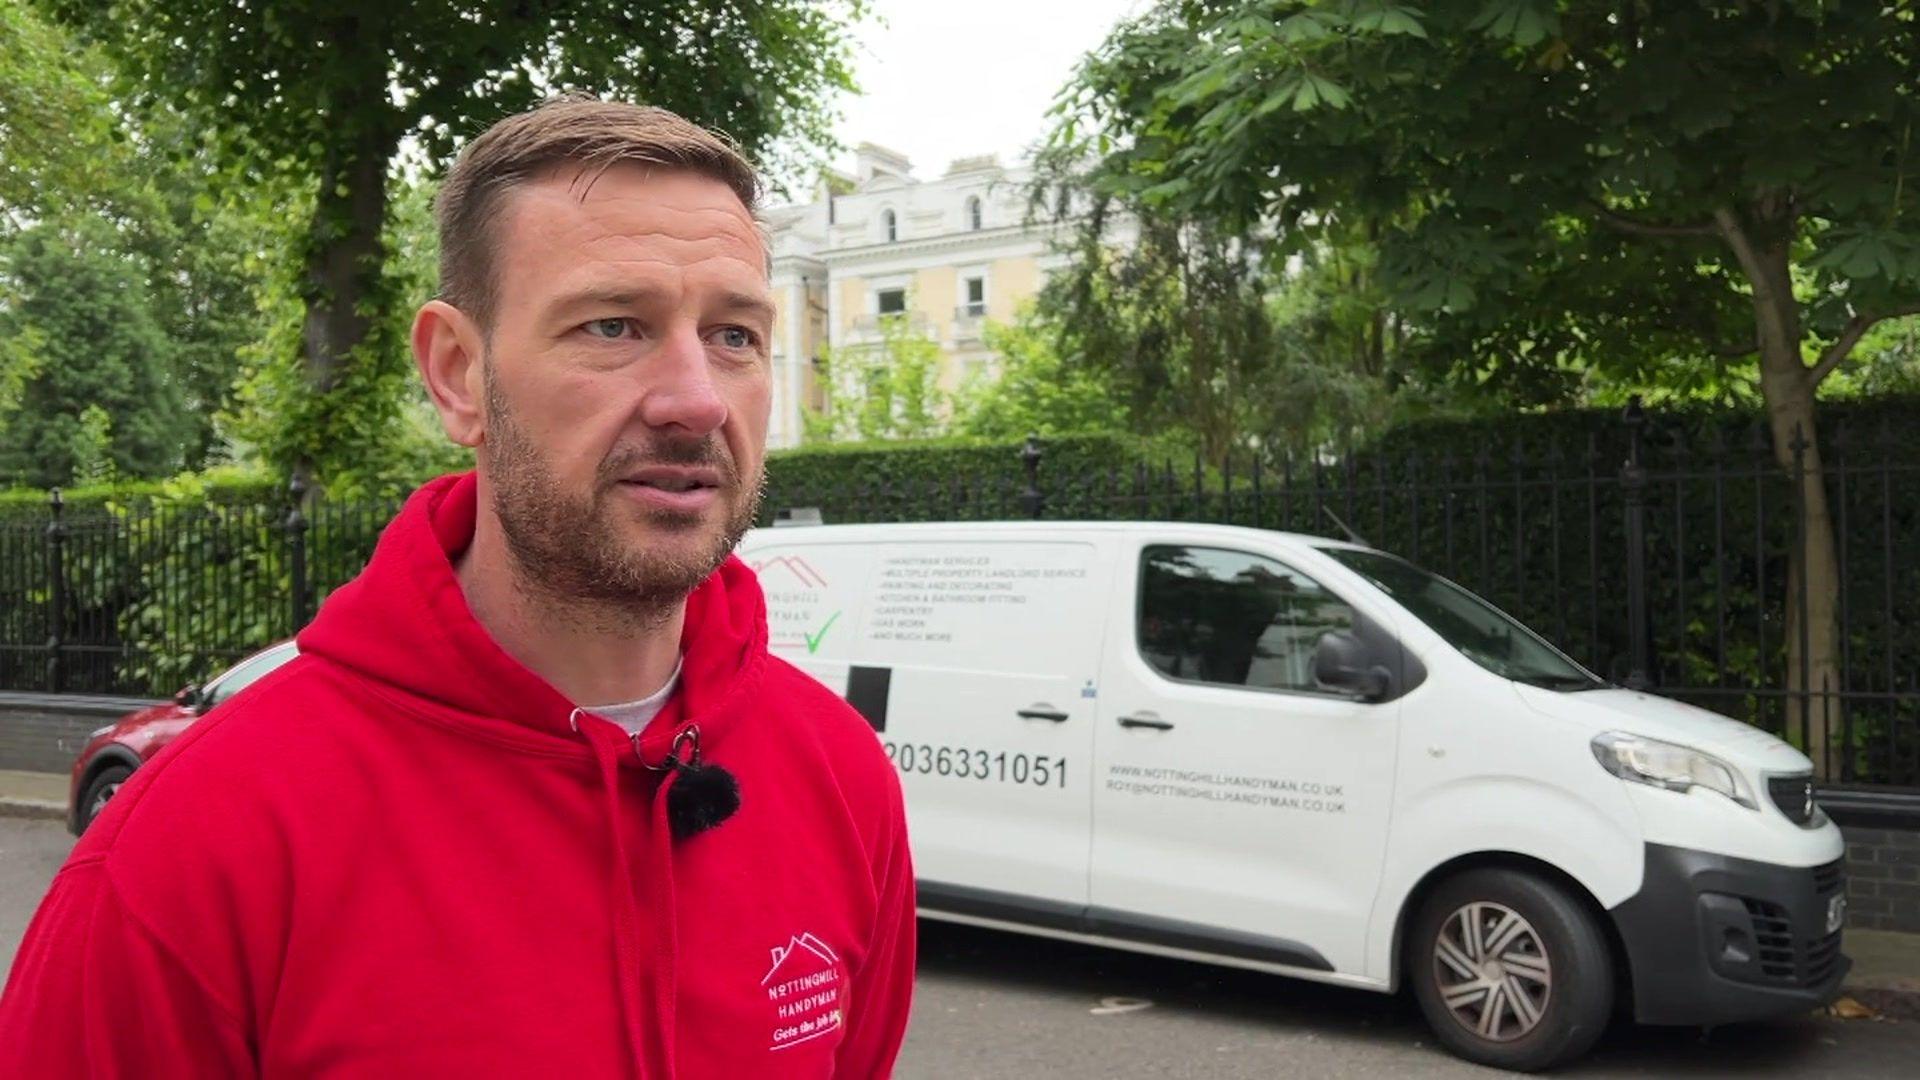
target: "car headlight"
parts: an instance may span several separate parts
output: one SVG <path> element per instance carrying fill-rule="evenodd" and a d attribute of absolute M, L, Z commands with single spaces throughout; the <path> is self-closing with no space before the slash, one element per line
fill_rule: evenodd
<path fill-rule="evenodd" d="M 1699 787 L 1714 791 L 1749 809 L 1758 809 L 1757 804 L 1737 770 L 1714 756 L 1692 748 L 1621 732 L 1608 732 L 1593 738 L 1591 745 L 1596 758 L 1607 771 L 1622 779 L 1680 792 Z"/>
<path fill-rule="evenodd" d="M 101 737 L 113 731 L 119 725 L 115 724 L 110 724 L 99 728 L 89 733 L 88 737 L 88 741 Z"/>

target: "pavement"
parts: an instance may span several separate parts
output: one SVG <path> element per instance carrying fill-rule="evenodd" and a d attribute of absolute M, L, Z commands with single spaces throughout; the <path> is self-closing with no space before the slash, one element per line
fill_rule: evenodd
<path fill-rule="evenodd" d="M 1294 1077 L 1490 1076 L 1437 1050 L 1411 1000 L 1233 970 L 923 920 L 914 1017 L 897 1075 L 904 1077 L 1266 1077 L 1281 1069 Z M 1659 1029 L 1619 1023 L 1570 1075 L 1604 1077 L 1757 1075 L 1863 1077 L 1906 1075 L 1920 1055 L 1920 934 L 1849 929 L 1845 946 L 1855 965 L 1843 998 L 1827 1011 L 1786 1020 L 1713 1029 Z M 0 770 L 0 972 L 7 970 L 38 900 L 74 842 L 64 829 L 66 777 Z"/>
<path fill-rule="evenodd" d="M 65 820 L 67 812 L 69 777 L 65 775 L 14 770 L 0 770 L 0 817 L 16 817 Z"/>

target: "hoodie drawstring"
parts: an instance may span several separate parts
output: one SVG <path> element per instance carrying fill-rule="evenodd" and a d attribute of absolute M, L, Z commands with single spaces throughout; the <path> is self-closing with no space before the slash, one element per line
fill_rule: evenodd
<path fill-rule="evenodd" d="M 653 872 L 646 874 L 654 955 L 643 961 L 640 938 L 642 916 L 632 884 L 633 872 L 622 827 L 619 766 L 621 753 L 633 745 L 623 732 L 611 739 L 612 731 L 597 733 L 593 728 L 614 726 L 605 721 L 583 726 L 579 719 L 586 713 L 576 708 L 569 718 L 570 725 L 583 736 L 593 752 L 603 788 L 609 830 L 614 919 L 614 956 L 621 1011 L 633 1055 L 642 1075 L 659 1080 L 672 1080 L 675 1072 L 675 1018 L 677 930 L 674 915 L 675 904 L 672 843 L 666 812 L 666 794 L 677 773 L 670 771 L 662 777 L 648 815 L 648 842 L 653 854 Z M 642 972 L 651 977 L 653 1010 L 651 1039 L 646 1029 Z"/>
<path fill-rule="evenodd" d="M 677 996 L 677 929 L 673 858 L 673 843 L 668 814 L 668 796 L 680 773 L 675 768 L 663 774 L 653 795 L 651 809 L 654 864 L 648 883 L 656 930 L 654 966 L 656 985 L 653 997 L 657 1038 L 663 1060 L 662 1076 L 671 1079 L 674 1070 Z"/>

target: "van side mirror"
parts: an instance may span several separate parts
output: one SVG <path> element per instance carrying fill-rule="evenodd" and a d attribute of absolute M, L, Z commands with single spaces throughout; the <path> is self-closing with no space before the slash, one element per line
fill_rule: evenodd
<path fill-rule="evenodd" d="M 202 689 L 196 684 L 189 684 L 176 693 L 173 700 L 176 705 L 190 708 L 197 705 Z"/>
<path fill-rule="evenodd" d="M 1392 685 L 1392 675 L 1384 665 L 1370 662 L 1372 651 L 1359 638 L 1349 631 L 1332 631 L 1319 638 L 1312 655 L 1312 674 L 1318 683 L 1328 688 L 1343 691 L 1364 702 L 1377 702 L 1387 697 Z"/>

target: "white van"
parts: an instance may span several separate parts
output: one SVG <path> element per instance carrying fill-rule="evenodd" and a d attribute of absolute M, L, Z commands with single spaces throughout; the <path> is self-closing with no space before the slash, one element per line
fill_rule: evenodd
<path fill-rule="evenodd" d="M 905 781 L 923 916 L 1236 966 L 1385 993 L 1409 981 L 1440 1040 L 1466 1058 L 1501 1067 L 1537 1070 L 1584 1053 L 1619 1005 L 1647 1024 L 1715 1024 L 1809 1010 L 1832 1000 L 1850 963 L 1839 951 L 1845 912 L 1841 834 L 1814 803 L 1809 759 L 1762 730 L 1669 700 L 1608 685 L 1480 598 L 1399 558 L 1352 543 L 1243 528 L 1167 523 L 1042 523 L 781 527 L 752 533 L 740 549 L 766 588 L 772 648 L 843 694 L 871 723 Z"/>

